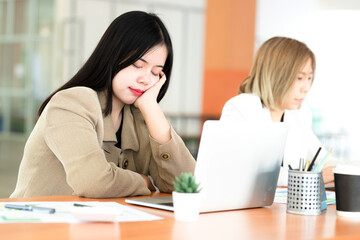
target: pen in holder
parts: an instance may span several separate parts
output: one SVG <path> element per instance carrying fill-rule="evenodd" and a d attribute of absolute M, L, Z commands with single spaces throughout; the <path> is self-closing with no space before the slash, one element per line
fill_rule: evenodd
<path fill-rule="evenodd" d="M 306 215 L 317 215 L 321 214 L 321 210 L 326 209 L 326 195 L 322 177 L 322 172 L 310 172 L 306 171 L 288 170 L 288 183 L 287 206 L 287 212 L 292 213 Z M 325 193 L 325 199 L 323 198 Z M 325 204 L 325 209 L 324 206 L 323 201 Z M 324 199 L 324 201 L 321 200 Z"/>

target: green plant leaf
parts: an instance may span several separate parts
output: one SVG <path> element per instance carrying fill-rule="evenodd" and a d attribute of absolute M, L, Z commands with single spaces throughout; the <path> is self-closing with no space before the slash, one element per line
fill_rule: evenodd
<path fill-rule="evenodd" d="M 200 185 L 196 183 L 195 178 L 192 173 L 183 173 L 178 177 L 177 175 L 175 178 L 176 181 L 173 181 L 173 183 L 175 191 L 179 192 L 190 193 L 196 193 L 200 192 L 199 186 Z"/>

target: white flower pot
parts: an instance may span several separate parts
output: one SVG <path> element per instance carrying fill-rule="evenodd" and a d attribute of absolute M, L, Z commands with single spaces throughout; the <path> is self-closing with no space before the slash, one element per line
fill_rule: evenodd
<path fill-rule="evenodd" d="M 174 212 L 175 218 L 176 220 L 187 221 L 195 221 L 198 219 L 199 215 L 201 198 L 201 194 L 199 193 L 183 193 L 175 192 L 175 190 L 172 194 L 174 207 Z"/>

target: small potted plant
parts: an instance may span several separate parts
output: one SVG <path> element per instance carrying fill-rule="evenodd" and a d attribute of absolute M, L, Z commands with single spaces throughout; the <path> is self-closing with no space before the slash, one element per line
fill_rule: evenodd
<path fill-rule="evenodd" d="M 182 173 L 179 177 L 175 177 L 175 181 L 173 183 L 175 190 L 172 195 L 173 196 L 174 208 L 175 219 L 179 220 L 188 221 L 194 221 L 198 219 L 200 207 L 200 202 L 201 200 L 199 184 L 195 182 L 195 177 L 190 173 Z"/>

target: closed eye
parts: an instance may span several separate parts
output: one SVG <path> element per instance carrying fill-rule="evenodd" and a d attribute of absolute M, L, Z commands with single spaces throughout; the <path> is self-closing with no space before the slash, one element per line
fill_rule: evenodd
<path fill-rule="evenodd" d="M 135 63 L 131 65 L 135 66 L 133 67 L 140 69 L 141 67 L 142 66 L 137 66 Z"/>

